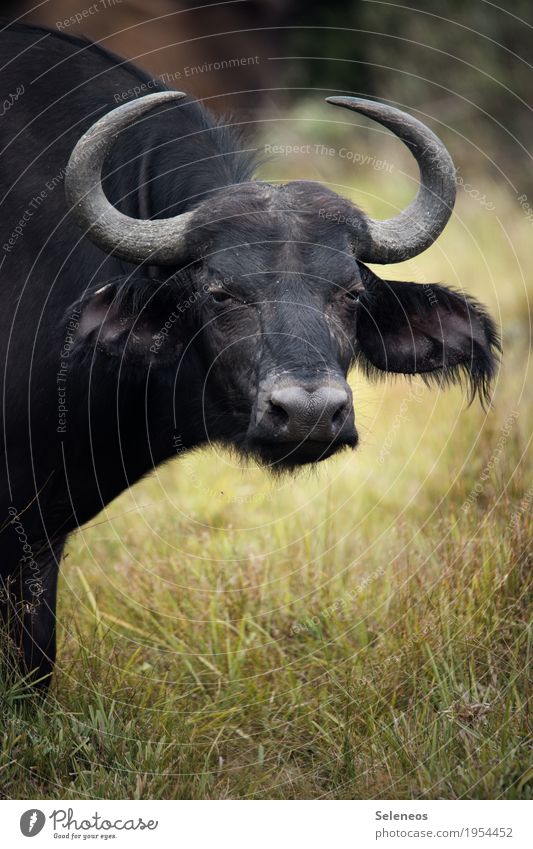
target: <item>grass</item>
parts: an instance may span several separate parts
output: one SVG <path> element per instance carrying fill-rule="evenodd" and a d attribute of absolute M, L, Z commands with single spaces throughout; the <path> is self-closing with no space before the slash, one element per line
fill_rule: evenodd
<path fill-rule="evenodd" d="M 519 260 L 531 242 L 530 224 L 500 191 L 490 212 L 462 194 L 456 217 L 438 244 L 417 260 L 389 272 L 400 279 L 445 280 L 482 298 L 503 325 L 505 354 L 490 412 L 466 406 L 460 389 L 443 392 L 401 380 L 371 386 L 356 374 L 353 379 L 362 446 L 294 479 L 274 480 L 256 468 L 238 469 L 233 460 L 212 450 L 188 456 L 166 466 L 120 498 L 70 540 L 60 585 L 58 666 L 49 700 L 30 709 L 23 681 L 2 689 L 0 794 L 12 798 L 533 798 L 528 670 L 531 666 L 531 481 L 526 478 L 532 390 L 527 378 L 530 331 L 527 295 Z M 390 197 L 391 176 L 372 172 L 372 191 Z M 339 169 L 337 183 L 355 179 Z M 367 207 L 376 203 L 353 194 Z"/>

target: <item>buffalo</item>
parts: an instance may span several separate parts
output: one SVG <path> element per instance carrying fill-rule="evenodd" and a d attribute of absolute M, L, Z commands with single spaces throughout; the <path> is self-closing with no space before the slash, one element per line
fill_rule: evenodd
<path fill-rule="evenodd" d="M 216 118 L 199 103 L 83 38 L 14 23 L 0 32 L 4 110 L 1 125 L 0 341 L 2 358 L 1 545 L 1 604 L 10 645 L 32 684 L 46 690 L 55 662 L 56 593 L 60 560 L 67 536 L 155 466 L 185 451 L 210 442 L 225 445 L 277 472 L 320 461 L 358 442 L 348 371 L 356 364 L 369 374 L 421 374 L 442 384 L 464 380 L 471 394 L 487 401 L 498 358 L 498 331 L 485 309 L 472 298 L 443 286 L 381 280 L 367 265 L 395 263 L 415 256 L 435 242 L 450 217 L 455 199 L 454 165 L 441 141 L 419 120 L 386 104 L 348 96 L 329 97 L 327 102 L 378 121 L 406 144 L 420 167 L 419 194 L 407 208 L 388 220 L 375 220 L 322 184 L 300 180 L 277 186 L 254 178 L 257 156 L 231 122 Z"/>

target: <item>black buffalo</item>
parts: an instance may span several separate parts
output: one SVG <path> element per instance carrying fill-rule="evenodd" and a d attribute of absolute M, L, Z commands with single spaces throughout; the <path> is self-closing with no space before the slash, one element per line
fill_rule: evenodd
<path fill-rule="evenodd" d="M 214 118 L 206 109 L 94 44 L 39 28 L 10 25 L 0 33 L 2 68 L 0 267 L 0 331 L 2 362 L 1 539 L 2 604 L 13 646 L 34 682 L 47 683 L 55 658 L 55 609 L 58 566 L 67 536 L 138 479 L 165 460 L 208 441 L 232 447 L 277 471 L 320 460 L 357 443 L 352 396 L 345 377 L 353 363 L 368 371 L 431 375 L 445 383 L 462 379 L 485 400 L 496 365 L 497 334 L 491 319 L 475 300 L 440 286 L 383 281 L 363 263 L 393 263 L 417 255 L 439 236 L 451 213 L 455 196 L 454 168 L 442 142 L 421 122 L 387 105 L 349 97 L 329 97 L 329 102 L 374 118 L 406 142 L 418 163 L 422 180 L 418 195 L 407 209 L 386 221 L 375 221 L 323 185 L 299 180 L 281 186 L 253 180 L 255 157 L 233 126 Z"/>

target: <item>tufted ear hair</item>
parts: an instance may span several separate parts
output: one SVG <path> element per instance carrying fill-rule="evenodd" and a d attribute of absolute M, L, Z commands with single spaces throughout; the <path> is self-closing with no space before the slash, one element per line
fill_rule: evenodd
<path fill-rule="evenodd" d="M 466 379 L 469 386 L 470 402 L 477 394 L 483 405 L 489 403 L 491 382 L 495 374 L 501 349 L 500 340 L 496 326 L 483 306 L 474 299 L 437 284 L 421 284 L 382 280 L 360 263 L 364 288 L 359 300 L 357 311 L 357 358 L 365 370 L 372 375 L 375 371 L 408 374 L 421 374 L 438 382 L 453 383 Z"/>
<path fill-rule="evenodd" d="M 166 365 L 178 359 L 184 347 L 185 322 L 180 307 L 179 291 L 175 285 L 151 279 L 130 278 L 126 280 L 120 278 L 96 289 L 89 290 L 79 302 L 69 309 L 69 315 L 79 314 L 72 355 L 77 357 L 92 356 L 97 353 L 155 367 Z"/>

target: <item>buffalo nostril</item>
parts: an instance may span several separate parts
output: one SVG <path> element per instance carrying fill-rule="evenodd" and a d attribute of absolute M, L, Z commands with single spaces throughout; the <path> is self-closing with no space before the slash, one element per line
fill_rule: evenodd
<path fill-rule="evenodd" d="M 332 424 L 336 427 L 341 427 L 344 423 L 345 420 L 349 412 L 347 404 L 345 400 L 338 408 L 334 413 L 332 417 Z"/>
<path fill-rule="evenodd" d="M 285 407 L 280 403 L 272 399 L 269 400 L 268 411 L 269 417 L 272 423 L 279 426 L 284 426 L 288 424 L 290 416 Z"/>
<path fill-rule="evenodd" d="M 304 390 L 298 387 L 287 387 L 272 391 L 269 400 L 270 409 L 283 414 L 287 417 L 285 421 L 291 418 L 295 411 L 305 406 L 306 400 L 308 393 Z"/>
<path fill-rule="evenodd" d="M 324 421 L 329 422 L 336 428 L 342 426 L 349 411 L 349 402 L 348 393 L 342 389 L 328 387 L 317 392 L 317 406 L 320 412 L 320 416 Z"/>
<path fill-rule="evenodd" d="M 343 389 L 334 388 L 325 390 L 325 396 L 324 405 L 325 411 L 330 417 L 332 422 L 336 424 L 341 422 L 350 411 L 350 405 L 348 393 Z"/>

